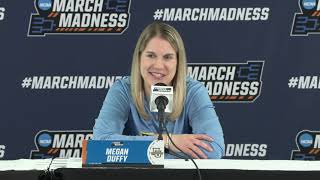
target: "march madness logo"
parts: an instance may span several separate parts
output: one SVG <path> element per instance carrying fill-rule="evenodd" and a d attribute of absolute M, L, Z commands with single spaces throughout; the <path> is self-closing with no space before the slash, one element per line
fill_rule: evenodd
<path fill-rule="evenodd" d="M 44 36 L 48 34 L 62 34 L 66 35 L 71 34 L 121 34 L 126 30 L 129 25 L 130 13 L 129 14 L 130 6 L 130 0 L 35 0 L 34 5 L 37 11 L 37 14 L 31 14 L 28 35 L 29 36 Z"/>
<path fill-rule="evenodd" d="M 5 145 L 1 145 L 0 143 L 0 159 L 3 158 L 4 158 L 5 154 L 5 150 L 6 146 Z"/>
<path fill-rule="evenodd" d="M 249 61 L 246 63 L 206 63 L 208 64 L 190 63 L 188 65 L 188 74 L 194 79 L 199 81 L 203 83 L 208 90 L 211 100 L 215 102 L 254 102 L 258 97 L 260 95 L 262 83 L 261 79 L 264 65 L 264 61 Z"/>
<path fill-rule="evenodd" d="M 294 36 L 307 36 L 310 34 L 316 34 L 320 33 L 320 25 L 319 20 L 320 22 L 320 0 L 299 0 L 299 5 L 300 11 L 299 13 L 295 13 L 295 16 L 293 21 L 291 35 Z"/>
<path fill-rule="evenodd" d="M 298 133 L 296 137 L 296 143 L 298 150 L 293 150 L 291 154 L 291 160 L 320 160 L 320 131 L 315 131 L 303 130 Z"/>
<path fill-rule="evenodd" d="M 5 7 L 1 7 L 0 5 L 0 21 L 4 20 L 5 16 Z"/>
<path fill-rule="evenodd" d="M 38 150 L 32 150 L 30 154 L 30 159 L 42 159 L 55 157 L 64 158 L 80 158 L 82 151 L 82 140 L 88 140 L 92 138 L 92 131 L 53 131 L 43 130 L 38 132 L 34 139 L 35 144 Z"/>

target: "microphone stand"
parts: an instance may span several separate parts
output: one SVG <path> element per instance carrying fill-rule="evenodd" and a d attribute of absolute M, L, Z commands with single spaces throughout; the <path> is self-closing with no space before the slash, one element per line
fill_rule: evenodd
<path fill-rule="evenodd" d="M 162 135 L 164 127 L 164 110 L 163 106 L 160 106 L 159 104 L 158 111 L 159 127 L 159 131 L 158 140 L 163 140 L 163 136 Z"/>
<path fill-rule="evenodd" d="M 63 178 L 63 174 L 61 172 L 57 172 L 53 170 L 50 170 L 50 168 L 52 164 L 54 159 L 58 157 L 57 156 L 53 156 L 46 170 L 43 171 L 45 172 L 40 173 L 39 177 L 38 175 L 38 180 L 62 180 Z"/>
<path fill-rule="evenodd" d="M 158 140 L 163 140 L 163 136 L 162 135 L 164 127 L 164 117 L 166 105 L 168 104 L 168 98 L 164 96 L 160 96 L 155 99 L 156 106 L 157 104 L 158 113 L 159 127 L 159 131 Z"/>

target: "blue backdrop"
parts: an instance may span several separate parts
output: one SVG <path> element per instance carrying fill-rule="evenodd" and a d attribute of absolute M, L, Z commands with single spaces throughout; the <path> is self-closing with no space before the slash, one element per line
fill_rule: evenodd
<path fill-rule="evenodd" d="M 0 0 L 0 80 L 1 84 L 0 103 L 0 159 L 43 158 L 51 155 L 77 157 L 80 153 L 74 153 L 80 146 L 77 142 L 90 137 L 92 128 L 108 89 L 117 78 L 129 75 L 133 51 L 137 40 L 144 27 L 155 20 L 163 21 L 173 26 L 180 32 L 185 44 L 190 75 L 202 81 L 216 91 L 208 89 L 225 134 L 226 150 L 225 158 L 242 159 L 303 159 L 307 156 L 312 159 L 319 159 L 320 123 L 318 114 L 320 105 L 319 88 L 320 90 L 318 49 L 320 37 L 318 0 L 246 0 L 242 1 L 232 0 L 219 1 L 193 0 L 164 0 L 160 1 L 140 0 L 98 0 L 94 1 L 84 0 L 30 0 L 26 1 L 12 0 Z M 293 149 L 305 148 L 295 157 L 291 157 Z M 218 90 L 229 87 L 225 92 Z M 227 72 L 233 77 L 228 79 Z M 305 136 L 299 136 L 300 131 Z M 92 24 L 95 19 L 98 23 Z"/>

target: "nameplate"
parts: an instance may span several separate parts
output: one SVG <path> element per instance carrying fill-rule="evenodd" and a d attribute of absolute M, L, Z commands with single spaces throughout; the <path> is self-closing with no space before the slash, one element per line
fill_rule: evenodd
<path fill-rule="evenodd" d="M 99 167 L 104 166 L 148 166 L 163 167 L 164 163 L 164 145 L 162 140 L 118 140 L 120 141 L 112 140 L 84 140 L 82 148 L 82 167 L 90 167 L 95 166 Z"/>

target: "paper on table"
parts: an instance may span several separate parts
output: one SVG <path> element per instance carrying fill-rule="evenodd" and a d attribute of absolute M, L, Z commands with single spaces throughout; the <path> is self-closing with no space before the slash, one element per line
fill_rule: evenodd
<path fill-rule="evenodd" d="M 0 171 L 15 170 L 19 171 L 28 170 L 46 170 L 48 167 L 52 159 L 21 159 L 17 160 L 1 160 L 0 163 Z M 81 168 L 82 166 L 81 162 L 81 158 L 70 158 L 66 159 L 62 158 L 55 158 L 52 162 L 50 169 L 65 168 Z"/>

